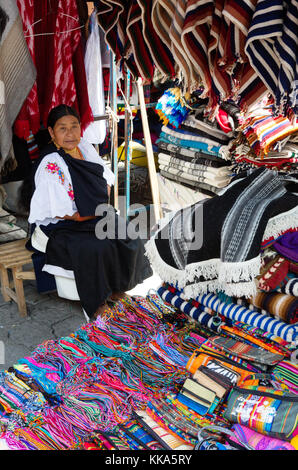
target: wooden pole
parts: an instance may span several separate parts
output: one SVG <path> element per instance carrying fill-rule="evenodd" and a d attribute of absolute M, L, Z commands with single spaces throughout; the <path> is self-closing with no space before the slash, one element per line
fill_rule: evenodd
<path fill-rule="evenodd" d="M 144 93 L 142 79 L 139 77 L 137 81 L 138 92 L 142 123 L 146 150 L 148 165 L 152 196 L 153 201 L 155 218 L 155 223 L 162 217 L 162 213 L 161 209 L 159 188 L 158 183 L 155 164 L 151 138 L 145 101 L 144 97 Z"/>
<path fill-rule="evenodd" d="M 115 123 L 113 120 L 112 139 L 111 143 L 112 149 L 112 170 L 115 175 L 115 181 L 113 190 L 114 200 L 114 206 L 117 211 L 119 207 L 118 192 L 118 125 L 115 125 Z M 117 94 L 116 71 L 115 57 L 114 52 L 110 51 L 110 92 L 111 108 L 113 112 L 117 115 Z"/>
<path fill-rule="evenodd" d="M 129 217 L 130 199 L 130 163 L 131 155 L 130 142 L 131 126 L 130 115 L 126 105 L 125 112 L 125 217 L 127 221 Z M 131 81 L 130 72 L 126 66 L 125 75 L 125 90 L 126 104 L 129 104 L 130 100 L 130 85 Z"/>

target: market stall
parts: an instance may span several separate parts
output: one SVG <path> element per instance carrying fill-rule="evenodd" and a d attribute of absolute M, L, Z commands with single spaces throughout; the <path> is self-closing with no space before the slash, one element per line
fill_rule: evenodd
<path fill-rule="evenodd" d="M 233 1 L 140 0 L 56 1 L 17 0 L 10 5 L 0 0 L 1 25 L 0 62 L 7 60 L 6 41 L 15 33 L 19 43 L 9 61 L 16 66 L 19 52 L 24 60 L 12 82 L 8 74 L 0 77 L 5 84 L 5 102 L 0 111 L 1 159 L 1 174 L 7 178 L 17 167 L 25 168 L 12 138 L 21 139 L 26 163 L 36 160 L 49 109 L 61 102 L 77 107 L 85 136 L 114 171 L 113 205 L 118 210 L 120 153 L 124 152 L 125 219 L 132 218 L 129 203 L 135 187 L 131 176 L 133 142 L 143 145 L 155 221 L 144 249 L 152 269 L 161 279 L 160 287 L 110 303 L 102 315 L 59 339 L 46 339 L 30 353 L 0 372 L 0 446 L 8 450 L 169 451 L 232 450 L 298 450 L 298 382 L 297 378 L 298 318 L 298 214 L 297 33 L 298 8 L 295 2 Z M 21 96 L 9 90 L 22 90 Z"/>

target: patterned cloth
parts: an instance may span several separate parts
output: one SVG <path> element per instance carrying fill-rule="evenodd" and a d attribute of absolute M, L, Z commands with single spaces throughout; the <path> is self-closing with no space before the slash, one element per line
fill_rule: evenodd
<path fill-rule="evenodd" d="M 296 115 L 298 114 L 297 97 L 298 72 L 297 59 L 298 48 L 297 29 L 298 6 L 297 2 L 276 0 L 271 1 L 259 0 L 257 3 L 253 18 L 248 31 L 247 40 L 245 47 L 245 51 L 255 71 L 275 98 L 277 111 L 285 112 L 287 107 L 292 107 Z"/>
<path fill-rule="evenodd" d="M 199 295 L 195 298 L 199 303 L 205 307 L 210 308 L 215 312 L 229 319 L 253 326 L 283 339 L 290 343 L 298 341 L 298 327 L 294 325 L 289 325 L 282 321 L 275 319 L 268 315 L 262 314 L 243 305 L 232 302 L 228 303 L 221 300 L 217 295 L 211 293 Z M 170 292 L 166 287 L 160 287 L 158 292 L 165 301 L 168 301 L 172 298 L 169 296 Z M 182 301 L 187 302 L 187 299 L 181 291 L 175 289 L 175 299 L 182 299 Z"/>
<path fill-rule="evenodd" d="M 273 292 L 263 293 L 259 292 L 250 300 L 253 306 L 273 315 L 286 323 L 291 324 L 297 323 L 298 319 L 298 298 L 291 295 L 281 293 L 277 293 Z"/>
<path fill-rule="evenodd" d="M 255 277 L 259 275 L 261 266 L 260 251 L 262 239 L 272 236 L 272 230 L 277 233 L 282 229 L 298 226 L 297 196 L 287 192 L 279 174 L 262 168 L 254 171 L 245 178 L 237 178 L 217 196 L 200 202 L 170 216 L 170 220 L 165 219 L 161 220 L 159 229 L 146 244 L 146 253 L 154 269 L 164 281 L 173 284 L 177 283 L 177 287 L 183 290 L 188 298 L 192 298 L 201 293 L 209 291 L 215 292 L 222 291 L 228 295 L 251 297 L 256 291 Z"/>
<path fill-rule="evenodd" d="M 34 83 L 36 76 L 36 70 L 26 43 L 23 31 L 22 22 L 16 2 L 8 2 L 0 0 L 0 17 L 2 34 L 0 36 L 0 83 L 1 87 L 0 108 L 0 151 L 1 155 L 0 164 L 0 169 L 11 156 L 13 131 L 12 130 L 13 124 L 24 102 Z"/>

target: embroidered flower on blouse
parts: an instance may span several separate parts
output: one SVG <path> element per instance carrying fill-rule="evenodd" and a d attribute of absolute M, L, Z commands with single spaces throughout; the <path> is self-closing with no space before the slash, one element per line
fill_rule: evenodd
<path fill-rule="evenodd" d="M 61 169 L 60 168 L 56 163 L 52 163 L 48 162 L 48 163 L 45 168 L 46 168 L 47 171 L 52 174 L 57 174 L 62 185 L 64 185 L 65 181 L 65 176 Z M 71 200 L 74 200 L 74 192 L 71 183 L 69 183 L 67 192 Z"/>
<path fill-rule="evenodd" d="M 64 184 L 65 176 L 63 172 L 62 172 L 60 168 L 56 163 L 52 163 L 48 162 L 46 169 L 49 173 L 53 174 L 57 173 L 60 180 L 62 184 Z"/>
<path fill-rule="evenodd" d="M 74 200 L 74 192 L 71 184 L 69 182 L 68 193 L 68 194 L 71 200 Z"/>

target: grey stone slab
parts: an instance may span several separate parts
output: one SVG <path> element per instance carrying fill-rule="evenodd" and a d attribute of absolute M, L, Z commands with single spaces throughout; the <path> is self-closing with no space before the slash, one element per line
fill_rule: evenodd
<path fill-rule="evenodd" d="M 1 371 L 6 370 L 10 367 L 17 363 L 19 359 L 30 355 L 31 351 L 31 349 L 27 347 L 26 347 L 22 344 L 13 343 L 11 342 L 7 342 L 4 346 L 4 354 L 0 356 L 0 369 Z"/>

